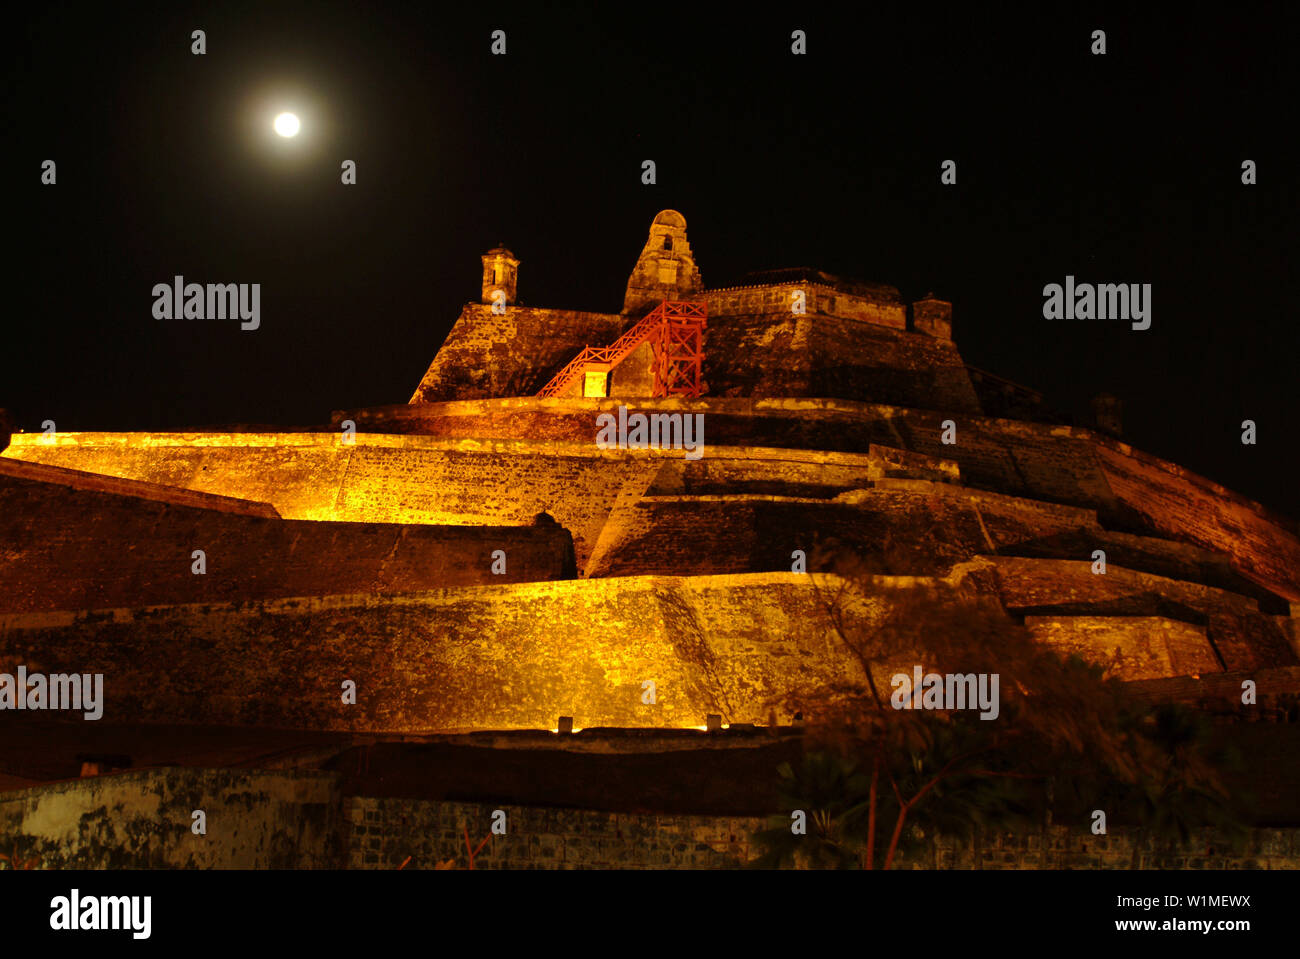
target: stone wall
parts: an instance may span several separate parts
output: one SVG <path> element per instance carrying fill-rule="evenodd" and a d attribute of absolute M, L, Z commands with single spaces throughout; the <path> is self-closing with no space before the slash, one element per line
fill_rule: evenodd
<path fill-rule="evenodd" d="M 444 733 L 485 729 L 550 729 L 559 716 L 572 716 L 578 726 L 681 728 L 700 725 L 711 712 L 730 722 L 767 724 L 771 715 L 789 716 L 822 700 L 825 692 L 862 684 L 861 669 L 836 634 L 825 607 L 837 590 L 834 578 L 782 572 L 690 577 L 642 576 L 450 589 L 386 596 L 358 595 L 71 612 L 16 613 L 0 616 L 0 662 L 46 673 L 104 673 L 104 719 L 111 723 L 175 723 L 375 732 Z M 901 576 L 877 577 L 872 593 L 845 597 L 846 629 L 867 636 L 921 585 L 940 585 L 955 601 L 974 588 L 994 590 L 1015 616 L 1138 618 L 1111 622 L 1109 637 L 1093 649 L 1096 662 L 1108 662 L 1115 635 L 1136 643 L 1150 642 L 1141 618 L 1164 617 L 1202 629 L 1222 671 L 1296 665 L 1296 654 L 1277 618 L 1261 614 L 1253 600 L 1223 591 L 1112 567 L 1105 576 L 1093 576 L 1087 562 L 992 557 L 965 562 L 944 580 Z M 912 661 L 903 657 L 881 665 L 880 682 Z M 343 701 L 344 681 L 356 683 L 355 704 Z M 647 679 L 657 686 L 653 704 L 642 699 Z M 1190 668 L 1182 655 L 1168 658 L 1169 668 Z"/>
<path fill-rule="evenodd" d="M 979 414 L 981 409 L 966 368 L 951 342 L 870 322 L 818 314 L 797 315 L 784 312 L 710 316 L 706 333 L 704 370 L 710 396 L 732 398 L 818 397 Z"/>
<path fill-rule="evenodd" d="M 1091 562 L 997 556 L 987 561 L 995 572 L 996 586 L 1002 605 L 1012 613 L 1025 616 L 1072 617 L 1168 617 L 1202 628 L 1221 672 L 1295 665 L 1298 658 L 1280 618 L 1264 613 L 1255 599 L 1212 587 L 1161 577 L 1108 564 L 1106 574 L 1094 574 Z M 1113 647 L 1121 628 L 1112 624 L 1109 640 L 1101 641 Z"/>
<path fill-rule="evenodd" d="M 807 314 L 820 314 L 890 327 L 901 330 L 906 328 L 906 309 L 895 295 L 884 289 L 876 296 L 846 292 L 827 285 L 810 281 L 794 281 L 780 284 L 745 286 L 707 290 L 704 295 L 710 318 L 743 314 L 792 315 L 793 293 L 801 290 L 804 294 L 804 309 Z"/>
<path fill-rule="evenodd" d="M 461 870 L 469 867 L 465 835 L 474 847 L 490 836 L 474 860 L 474 869 L 726 869 L 743 867 L 762 851 L 751 836 L 768 825 L 762 818 L 739 817 L 667 816 L 606 813 L 600 811 L 353 797 L 348 804 L 350 869 L 430 869 L 448 863 Z M 1187 845 L 1165 851 L 1131 830 L 1112 828 L 1106 836 L 1094 836 L 1087 829 L 1060 826 L 1023 834 L 990 833 L 976 846 L 944 837 L 899 860 L 896 869 L 1132 869 L 1136 843 L 1142 868 L 1191 869 L 1300 869 L 1300 829 L 1255 829 L 1236 845 L 1210 831 L 1198 831 Z M 506 835 L 490 835 L 495 809 L 506 812 Z"/>
<path fill-rule="evenodd" d="M 738 576 L 681 578 L 652 577 L 461 588 L 382 597 L 361 595 L 111 610 L 0 615 L 0 664 L 26 664 L 31 673 L 104 673 L 104 720 L 109 723 L 173 723 L 380 732 L 440 733 L 486 729 L 551 729 L 560 715 L 573 716 L 578 726 L 683 727 L 702 725 L 711 712 L 730 722 L 767 722 L 771 711 L 789 717 L 822 690 L 862 681 L 860 670 L 835 635 L 810 576 L 770 573 Z M 901 598 L 904 582 L 846 611 L 851 628 L 859 628 L 860 617 L 881 617 Z M 343 681 L 356 683 L 355 705 L 343 702 Z M 643 702 L 645 680 L 656 683 L 656 701 Z"/>
<path fill-rule="evenodd" d="M 185 506 L 242 516 L 279 518 L 280 514 L 268 503 L 209 493 L 103 474 L 0 457 L 0 481 L 12 488 L 24 482 L 44 484 L 76 490 L 130 497 L 137 500 L 149 500 L 176 506 Z"/>
<path fill-rule="evenodd" d="M 474 869 L 723 869 L 744 867 L 761 852 L 752 835 L 768 825 L 763 818 L 604 812 L 598 810 L 341 795 L 335 773 L 195 769 L 168 767 L 56 783 L 0 794 L 0 845 L 36 869 L 291 869 L 314 868 L 395 869 L 469 868 L 466 835 L 475 853 Z M 896 869 L 1130 869 L 1136 860 L 1143 869 L 1300 869 L 1300 829 L 1255 829 L 1235 843 L 1209 830 L 1197 830 L 1187 845 L 1161 850 L 1136 832 L 1115 826 L 1104 837 L 1061 825 L 1019 834 L 987 833 L 974 844 L 943 837 L 899 859 Z M 205 811 L 207 835 L 195 835 L 191 828 L 195 809 Z M 505 812 L 505 835 L 491 835 L 494 811 Z"/>
<path fill-rule="evenodd" d="M 878 560 L 878 571 L 911 576 L 944 575 L 958 562 L 1017 543 L 1047 539 L 1063 531 L 1087 527 L 1092 515 L 1084 511 L 1044 510 L 1031 503 L 1003 497 L 980 498 L 956 487 L 922 481 L 880 481 L 878 487 L 848 491 L 832 500 L 748 494 L 710 495 L 706 489 L 689 488 L 690 495 L 651 495 L 612 517 L 600 551 L 591 559 L 588 576 L 619 576 L 646 573 L 697 575 L 742 571 L 791 570 L 793 550 L 803 550 L 811 569 L 839 549 Z M 909 488 L 894 488 L 892 482 L 907 483 Z"/>
<path fill-rule="evenodd" d="M 345 815 L 349 827 L 348 867 L 355 869 L 396 869 L 410 857 L 405 869 L 431 869 L 451 861 L 457 869 L 469 868 L 466 831 L 473 847 L 492 836 L 475 857 L 474 869 L 604 869 L 654 868 L 699 869 L 738 868 L 751 858 L 750 840 L 761 819 L 678 815 L 656 816 L 573 809 L 351 797 Z M 490 835 L 494 810 L 506 812 L 506 835 Z"/>
<path fill-rule="evenodd" d="M 496 396 L 522 396 L 535 394 L 566 364 L 587 346 L 604 346 L 614 341 L 632 321 L 623 315 L 509 306 L 504 314 L 494 314 L 490 305 L 467 303 L 411 398 L 411 403 Z"/>
<path fill-rule="evenodd" d="M 1066 655 L 1077 654 L 1089 662 L 1107 664 L 1107 676 L 1136 680 L 1217 673 L 1223 668 L 1207 638 L 1205 626 L 1162 617 L 1092 616 L 1048 617 L 1043 616 L 1025 617 L 1025 624 L 1036 639 Z"/>
<path fill-rule="evenodd" d="M 571 533 L 581 568 L 616 501 L 642 495 L 666 460 L 681 460 L 681 452 L 597 450 L 594 444 L 550 444 L 522 442 L 444 441 L 425 437 L 357 435 L 355 445 L 344 445 L 339 435 L 314 433 L 250 434 L 62 434 L 54 445 L 18 442 L 5 455 L 208 492 L 220 492 L 270 503 L 287 519 L 450 526 L 528 526 L 544 511 Z"/>
<path fill-rule="evenodd" d="M 693 401 L 636 401 L 635 409 L 704 412 L 708 445 L 858 452 L 874 446 L 900 448 L 955 465 L 965 486 L 1052 503 L 1069 504 L 1097 511 L 1109 529 L 1166 536 L 1228 557 L 1237 573 L 1292 602 L 1300 602 L 1300 537 L 1294 522 L 1190 472 L 1085 429 L 826 399 L 709 398 Z M 596 415 L 617 408 L 618 402 L 508 399 L 349 412 L 363 428 L 451 437 L 532 437 L 586 442 L 594 438 Z M 54 447 L 28 446 L 20 436 L 8 456 L 55 457 Z M 944 444 L 944 420 L 952 418 L 957 442 Z M 783 490 L 768 485 L 764 492 L 800 494 L 798 486 Z"/>
<path fill-rule="evenodd" d="M 934 460 L 955 463 L 965 484 L 1003 493 L 1082 506 L 1115 508 L 1115 498 L 1094 453 L 1094 438 L 1088 431 L 831 399 L 727 398 L 714 396 L 698 400 L 638 400 L 628 406 L 641 411 L 678 411 L 705 414 L 707 445 L 861 453 L 872 445 L 909 450 Z M 523 398 L 380 408 L 335 413 L 335 420 L 350 416 L 365 430 L 424 434 L 448 438 L 532 438 L 594 443 L 597 414 L 616 410 L 620 401 L 531 399 Z M 58 448 L 20 443 L 8 456 L 54 457 Z M 944 420 L 953 418 L 957 442 L 944 444 Z"/>
<path fill-rule="evenodd" d="M 269 501 L 285 518 L 349 522 L 492 526 L 529 525 L 543 510 L 572 533 L 579 570 L 586 570 L 615 508 L 630 507 L 654 486 L 659 492 L 729 488 L 753 491 L 803 490 L 824 497 L 867 484 L 872 476 L 909 475 L 956 478 L 953 465 L 899 451 L 868 450 L 867 455 L 780 450 L 707 448 L 703 459 L 687 462 L 680 451 L 600 450 L 594 445 L 595 413 L 588 411 L 565 423 L 566 432 L 586 422 L 592 430 L 586 442 L 540 439 L 535 441 L 445 440 L 421 436 L 358 434 L 352 447 L 329 434 L 215 434 L 195 439 L 185 434 L 62 434 L 54 444 L 21 441 L 6 453 L 41 463 L 72 465 L 134 480 L 163 483 Z"/>
<path fill-rule="evenodd" d="M 1094 511 L 978 491 L 947 482 L 872 474 L 871 480 L 828 496 L 834 490 L 796 482 L 788 463 L 780 476 L 767 481 L 752 462 L 742 477 L 729 474 L 725 466 L 743 464 L 719 462 L 698 469 L 688 466 L 681 477 L 663 472 L 645 496 L 627 509 L 615 509 L 587 568 L 587 576 L 628 575 L 639 573 L 695 574 L 790 569 L 792 549 L 802 549 L 811 561 L 816 552 L 841 550 L 874 560 L 879 571 L 905 575 L 943 575 L 957 563 L 985 554 L 1091 561 L 1094 549 L 1104 549 L 1109 564 L 1218 588 L 1256 599 L 1270 595 L 1236 574 L 1223 556 L 1165 539 L 1110 532 L 1101 527 Z M 771 495 L 784 479 L 803 496 Z"/>
<path fill-rule="evenodd" d="M 1137 696 L 1151 702 L 1179 702 L 1222 716 L 1239 718 L 1249 722 L 1261 721 L 1290 722 L 1300 721 L 1292 712 L 1300 692 L 1300 665 L 1265 669 L 1254 669 L 1196 676 L 1182 676 L 1133 682 L 1129 688 Z M 1256 702 L 1253 706 L 1242 703 L 1243 683 L 1248 680 L 1256 684 Z"/>
<path fill-rule="evenodd" d="M 653 398 L 655 384 L 654 373 L 654 351 L 650 341 L 645 341 L 633 350 L 613 369 L 609 379 L 609 397 L 623 399 Z M 582 395 L 580 386 L 577 395 Z"/>
<path fill-rule="evenodd" d="M 0 459 L 0 611 L 77 610 L 183 603 L 251 601 L 265 598 L 363 592 L 385 594 L 438 587 L 572 578 L 576 573 L 571 537 L 558 525 L 497 527 L 425 526 L 370 523 L 323 523 L 281 519 L 262 503 L 269 517 L 183 504 L 205 501 L 203 494 L 176 489 L 177 503 L 163 501 L 156 486 L 144 489 L 152 498 L 131 496 L 132 481 L 112 480 L 114 490 L 82 489 L 67 485 L 67 470 Z M 493 573 L 494 551 L 504 552 L 504 572 Z M 202 550 L 205 573 L 194 573 L 194 550 Z M 52 473 L 56 482 L 42 481 Z"/>
<path fill-rule="evenodd" d="M 1192 543 L 1232 555 L 1244 572 L 1294 602 L 1300 600 L 1300 543 L 1294 523 L 1225 488 L 1177 466 L 1141 452 L 1115 440 L 1099 439 L 1095 450 L 1107 481 L 1119 501 L 1143 524 L 1159 532 L 1174 535 Z"/>
<path fill-rule="evenodd" d="M 675 477 L 683 470 L 681 452 L 595 450 L 596 415 L 618 408 L 618 401 L 516 399 L 390 407 L 355 414 L 362 429 L 402 430 L 402 435 L 358 434 L 350 447 L 329 433 L 267 434 L 60 434 L 52 444 L 35 435 L 17 434 L 3 456 L 272 504 L 285 518 L 457 525 L 527 525 L 543 509 L 572 532 L 580 570 L 584 569 L 614 505 L 644 496 L 665 468 Z M 947 476 L 977 489 L 1096 510 L 1108 528 L 1167 536 L 1229 557 L 1233 570 L 1288 601 L 1300 602 L 1300 540 L 1294 523 L 1184 470 L 1083 429 L 829 400 L 714 399 L 636 402 L 635 409 L 705 413 L 705 455 L 701 465 L 726 460 L 787 460 L 810 463 L 836 452 L 859 453 L 875 446 L 901 449 L 952 466 Z M 946 418 L 954 419 L 956 443 L 942 442 Z M 800 493 L 771 481 L 761 492 Z"/>
<path fill-rule="evenodd" d="M 119 869 L 126 868 L 275 869 L 338 868 L 342 863 L 342 800 L 336 776 L 327 773 L 258 771 L 233 769 L 160 768 L 66 781 L 0 794 L 0 848 L 25 860 L 35 859 L 37 869 Z M 205 811 L 206 835 L 193 834 L 193 810 Z"/>
<path fill-rule="evenodd" d="M 1093 836 L 1089 830 L 1059 826 L 1038 833 L 1020 834 L 985 834 L 977 847 L 942 838 L 929 849 L 904 859 L 904 869 L 1061 869 L 1126 870 L 1134 868 L 1174 870 L 1300 869 L 1300 829 L 1255 829 L 1238 842 L 1211 830 L 1196 830 L 1187 845 L 1166 848 L 1135 831 L 1118 827 L 1109 828 L 1107 835 Z"/>
<path fill-rule="evenodd" d="M 712 294 L 705 338 L 704 376 L 711 395 L 768 397 L 815 396 L 979 413 L 980 406 L 966 368 L 952 342 L 906 331 L 905 308 L 898 302 L 867 298 L 808 284 L 807 314 L 791 314 L 788 297 L 799 284 L 720 291 Z M 586 346 L 608 346 L 632 323 L 631 317 L 511 306 L 500 316 L 483 304 L 467 304 L 411 398 L 411 403 L 533 395 Z M 643 358 L 614 379 L 620 395 L 635 395 L 644 391 Z"/>

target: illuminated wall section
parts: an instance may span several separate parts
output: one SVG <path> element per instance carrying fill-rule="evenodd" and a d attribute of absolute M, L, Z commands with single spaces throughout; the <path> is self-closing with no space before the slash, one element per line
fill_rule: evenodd
<path fill-rule="evenodd" d="M 93 615 L 35 613 L 0 615 L 0 662 L 40 647 L 45 671 L 103 672 L 106 703 L 104 722 L 166 722 L 347 730 L 433 732 L 480 729 L 554 728 L 560 715 L 573 716 L 576 726 L 699 727 L 712 712 L 729 722 L 766 722 L 773 712 L 783 723 L 825 688 L 861 681 L 860 669 L 835 638 L 809 577 L 796 574 L 753 574 L 741 576 L 685 578 L 645 577 L 453 589 L 384 597 L 352 596 L 101 611 Z M 890 593 L 850 609 L 850 622 L 883 615 L 894 600 Z M 356 705 L 342 702 L 343 681 L 356 682 Z"/>

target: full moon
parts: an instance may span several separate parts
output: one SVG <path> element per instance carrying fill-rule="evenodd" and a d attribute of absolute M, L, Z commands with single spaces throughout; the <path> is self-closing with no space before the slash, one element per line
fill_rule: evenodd
<path fill-rule="evenodd" d="M 294 137 L 299 131 L 300 125 L 298 117 L 295 114 L 286 112 L 276 116 L 273 125 L 276 133 L 283 137 Z"/>

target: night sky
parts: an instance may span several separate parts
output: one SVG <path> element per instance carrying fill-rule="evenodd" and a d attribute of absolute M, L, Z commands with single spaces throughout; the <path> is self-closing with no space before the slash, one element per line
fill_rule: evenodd
<path fill-rule="evenodd" d="M 694 4 L 621 4 L 595 9 L 541 5 L 516 13 L 499 4 L 169 4 L 32 9 L 6 25 L 5 175 L 10 242 L 0 404 L 28 431 L 53 418 L 59 430 L 146 430 L 228 423 L 318 424 L 335 409 L 406 401 L 465 302 L 479 299 L 480 253 L 502 241 L 519 257 L 522 304 L 615 312 L 654 213 L 680 209 L 706 286 L 727 285 L 752 270 L 801 265 L 897 286 L 908 301 L 931 289 L 954 303 L 954 336 L 967 362 L 1044 392 L 1049 405 L 1082 418 L 1094 393 L 1107 390 L 1125 401 L 1125 439 L 1297 517 L 1298 333 L 1292 274 L 1297 226 L 1294 30 L 1277 7 L 1168 12 L 996 13 L 983 5 L 882 14 L 877 5 L 736 7 L 728 15 Z M 1081 282 L 1152 283 L 1152 329 L 1137 333 L 1122 321 L 1044 321 L 1042 287 L 1070 274 Z M 236 321 L 154 320 L 152 286 L 179 273 L 189 281 L 262 284 L 261 329 L 244 333 Z M 270 117 L 285 108 L 303 115 L 304 135 L 289 142 L 269 135 Z M 808 31 L 808 55 L 790 54 L 792 29 Z M 942 160 L 957 160 L 957 186 L 939 184 Z M 1090 32 L 1106 29 L 1108 54 L 1090 55 Z M 1258 446 L 1240 444 L 1244 418 L 1258 422 Z M 1241 185 L 1242 160 L 1257 161 L 1259 185 Z M 507 55 L 489 54 L 492 30 L 507 31 Z M 57 161 L 58 185 L 40 185 L 44 159 Z M 191 30 L 206 30 L 207 54 L 191 54 Z M 658 184 L 641 184 L 642 160 L 656 160 Z M 344 159 L 357 162 L 357 185 L 339 183 Z"/>

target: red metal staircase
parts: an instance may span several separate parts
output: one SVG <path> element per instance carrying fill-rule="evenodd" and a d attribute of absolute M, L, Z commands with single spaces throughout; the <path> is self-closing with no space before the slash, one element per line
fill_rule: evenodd
<path fill-rule="evenodd" d="M 586 347 L 538 392 L 537 397 L 552 397 L 565 395 L 576 380 L 583 379 L 588 372 L 608 373 L 643 343 L 650 342 L 653 354 L 653 398 L 675 396 L 698 397 L 707 390 L 702 375 L 703 336 L 707 321 L 707 310 L 704 302 L 664 301 L 608 347 Z"/>

